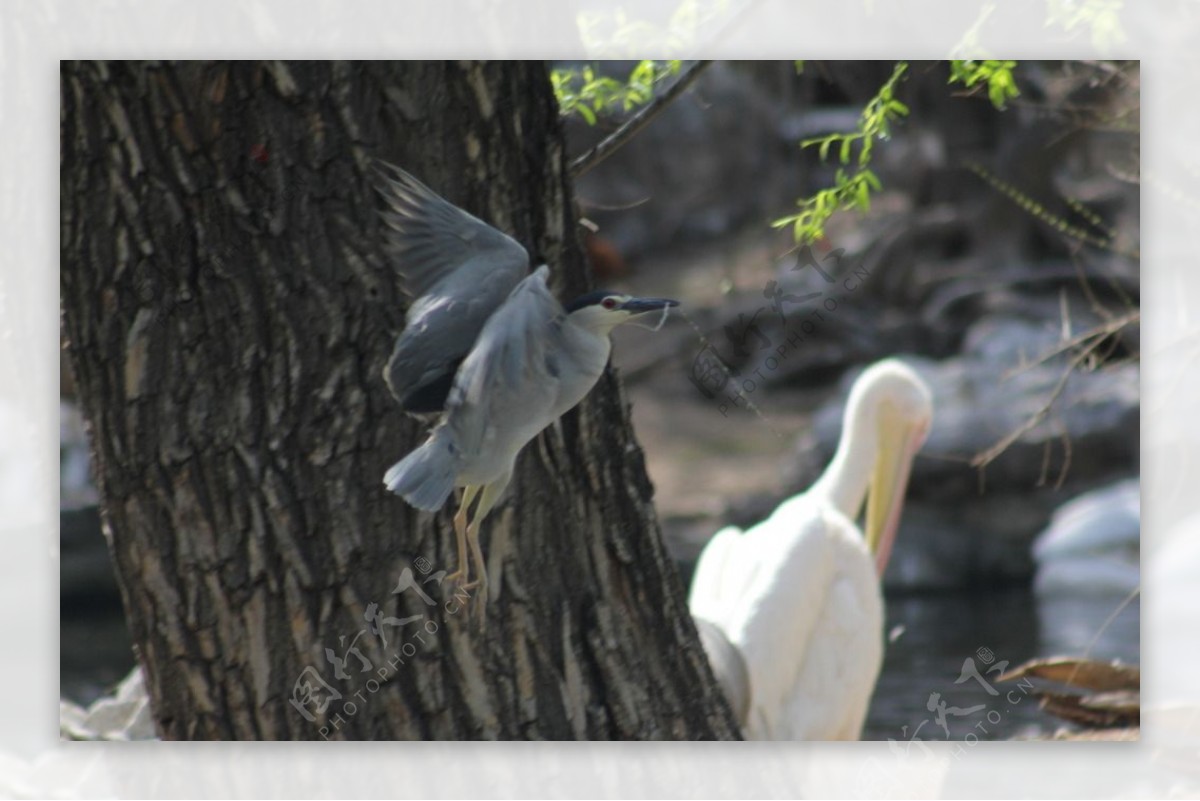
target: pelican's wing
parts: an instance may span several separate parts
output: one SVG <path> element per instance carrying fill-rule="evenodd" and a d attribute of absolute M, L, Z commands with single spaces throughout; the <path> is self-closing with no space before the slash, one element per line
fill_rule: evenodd
<path fill-rule="evenodd" d="M 458 371 L 446 405 L 447 423 L 453 429 L 457 446 L 468 460 L 488 449 L 504 450 L 516 442 L 516 451 L 548 424 L 559 392 L 556 371 L 546 357 L 554 346 L 565 318 L 564 310 L 547 288 L 548 268 L 543 265 L 521 282 L 483 328 L 475 345 Z"/>
<path fill-rule="evenodd" d="M 412 299 L 405 330 L 398 339 L 384 375 L 394 395 L 411 411 L 440 411 L 457 367 L 473 345 L 485 322 L 529 271 L 529 255 L 518 242 L 446 201 L 407 172 L 378 161 L 374 183 L 383 200 L 387 251 L 400 276 L 402 290 Z"/>
<path fill-rule="evenodd" d="M 694 621 L 702 645 L 715 677 L 724 694 L 740 726 L 745 725 L 750 703 L 750 683 L 748 670 L 740 651 L 729 641 L 724 632 L 719 626 L 703 618 L 695 617 Z"/>
<path fill-rule="evenodd" d="M 731 526 L 718 531 L 705 546 L 696 565 L 689 593 L 689 608 L 693 616 L 703 619 L 723 628 L 737 607 L 740 599 L 752 579 L 755 563 L 752 553 L 747 554 L 749 542 L 741 530 Z"/>
<path fill-rule="evenodd" d="M 856 528 L 838 512 L 822 505 L 797 503 L 780 507 L 770 519 L 747 532 L 759 566 L 725 632 L 741 652 L 750 671 L 753 705 L 747 724 L 748 737 L 764 739 L 853 739 L 858 736 L 882 661 L 882 602 L 871 556 Z"/>

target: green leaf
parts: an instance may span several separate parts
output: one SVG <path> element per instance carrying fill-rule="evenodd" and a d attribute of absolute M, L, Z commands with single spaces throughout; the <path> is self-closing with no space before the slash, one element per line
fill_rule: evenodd
<path fill-rule="evenodd" d="M 985 60 L 981 61 L 961 60 L 951 62 L 950 83 L 961 83 L 970 90 L 980 84 L 986 84 L 988 96 L 994 107 L 1004 109 L 1008 99 L 1020 96 L 1011 72 L 1017 65 L 1017 61 L 1007 60 Z"/>
<path fill-rule="evenodd" d="M 840 166 L 836 170 L 833 186 L 818 191 L 810 197 L 796 200 L 801 212 L 775 221 L 773 227 L 792 226 L 794 238 L 798 244 L 810 243 L 825 237 L 824 224 L 837 211 L 858 209 L 870 211 L 871 192 L 881 190 L 880 181 L 869 168 L 876 138 L 886 139 L 890 134 L 891 124 L 909 114 L 909 107 L 895 97 L 895 92 L 908 67 L 908 62 L 897 62 L 890 77 L 861 111 L 856 131 L 846 133 L 836 133 L 800 141 L 801 149 L 817 145 L 821 163 L 828 163 L 831 145 L 838 142 Z M 858 157 L 854 159 L 854 141 L 861 142 Z M 952 72 L 961 71 L 960 67 L 952 65 Z"/>
<path fill-rule="evenodd" d="M 844 164 L 849 164 L 851 153 L 851 140 L 847 138 L 842 141 L 842 144 L 840 150 L 840 161 Z"/>
<path fill-rule="evenodd" d="M 621 110 L 628 111 L 647 103 L 653 98 L 656 86 L 666 78 L 681 71 L 682 60 L 665 61 L 643 60 L 634 65 L 626 81 L 597 74 L 593 65 L 586 65 L 578 70 L 562 69 L 551 70 L 550 77 L 561 116 L 580 115 L 590 124 L 594 125 L 597 115 Z M 583 108 L 589 108 L 593 112 L 589 117 Z"/>
<path fill-rule="evenodd" d="M 858 163 L 859 167 L 866 167 L 870 162 L 874 144 L 872 139 L 866 138 L 859 155 Z"/>
<path fill-rule="evenodd" d="M 864 212 L 869 211 L 870 205 L 870 199 L 868 185 L 864 182 L 860 181 L 857 185 L 856 192 L 856 202 L 859 208 Z"/>

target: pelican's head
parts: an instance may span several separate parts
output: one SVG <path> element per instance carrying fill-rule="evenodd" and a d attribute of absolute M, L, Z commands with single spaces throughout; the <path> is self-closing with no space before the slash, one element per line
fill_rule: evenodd
<path fill-rule="evenodd" d="M 868 546 L 875 555 L 878 574 L 882 576 L 891 552 L 914 456 L 926 440 L 932 422 L 933 406 L 930 390 L 913 370 L 897 360 L 890 359 L 871 365 L 854 383 L 846 410 L 846 430 L 865 440 L 864 446 L 875 453 L 867 490 L 865 533 Z"/>

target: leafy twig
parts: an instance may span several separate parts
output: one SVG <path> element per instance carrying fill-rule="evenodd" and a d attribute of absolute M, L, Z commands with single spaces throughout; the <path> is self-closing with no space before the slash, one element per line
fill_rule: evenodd
<path fill-rule="evenodd" d="M 952 60 L 950 64 L 951 70 L 950 83 L 960 82 L 970 89 L 978 85 L 986 84 L 989 98 L 996 109 L 1003 110 L 1008 100 L 1020 95 L 1011 72 L 1016 67 L 1017 61 L 991 60 Z"/>
<path fill-rule="evenodd" d="M 710 64 L 711 60 L 703 60 L 692 63 L 666 91 L 656 97 L 605 139 L 572 161 L 569 167 L 571 177 L 578 178 L 590 170 L 622 146 L 656 116 L 692 83 L 702 70 Z"/>
<path fill-rule="evenodd" d="M 1094 221 L 1100 219 L 1089 212 L 1083 215 L 1086 220 L 1101 232 L 1104 236 L 1098 236 L 1079 226 L 1074 225 L 1061 216 L 1052 212 L 1041 203 L 1018 188 L 994 175 L 978 164 L 971 163 L 967 165 L 969 169 L 1024 210 L 1066 236 L 1089 245 L 1132 259 L 1140 259 L 1140 250 L 1119 247 L 1113 237 L 1114 231 L 1104 226 L 1097 226 Z M 1074 208 L 1081 208 L 1077 201 L 1067 200 L 1068 205 Z"/>
<path fill-rule="evenodd" d="M 814 242 L 824 237 L 824 224 L 836 211 L 857 208 L 863 211 L 869 211 L 871 193 L 881 190 L 880 182 L 869 166 L 875 139 L 889 137 L 891 123 L 908 114 L 908 107 L 894 96 L 894 89 L 908 68 L 907 62 L 898 62 L 890 77 L 863 109 L 858 122 L 857 130 L 849 134 L 837 133 L 800 142 L 802 148 L 817 146 L 821 162 L 826 161 L 833 146 L 837 144 L 839 160 L 843 167 L 837 170 L 834 185 L 796 203 L 801 211 L 773 221 L 772 228 L 792 226 L 794 239 L 798 245 Z M 857 160 L 853 158 L 853 149 L 858 146 Z"/>
<path fill-rule="evenodd" d="M 665 61 L 643 60 L 638 62 L 625 81 L 599 74 L 589 65 L 579 69 L 555 69 L 549 74 L 562 117 L 578 114 L 589 125 L 595 125 L 599 113 L 610 113 L 619 109 L 628 112 L 651 101 L 657 86 L 668 78 L 678 74 L 683 62 L 677 60 Z"/>

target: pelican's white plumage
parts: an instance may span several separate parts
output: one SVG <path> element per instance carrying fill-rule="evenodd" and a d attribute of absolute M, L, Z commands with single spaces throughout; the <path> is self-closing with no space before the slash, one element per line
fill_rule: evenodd
<path fill-rule="evenodd" d="M 693 616 L 714 623 L 741 653 L 749 674 L 751 702 L 743 725 L 746 736 L 753 739 L 858 739 L 883 656 L 883 605 L 878 578 L 887 562 L 912 459 L 927 435 L 933 412 L 929 390 L 911 369 L 892 359 L 870 366 L 855 383 L 848 400 L 841 442 L 830 466 L 809 491 L 784 501 L 768 519 L 744 532 L 732 527 L 719 531 L 701 553 L 688 602 Z M 854 524 L 869 490 L 866 539 Z"/>

